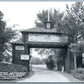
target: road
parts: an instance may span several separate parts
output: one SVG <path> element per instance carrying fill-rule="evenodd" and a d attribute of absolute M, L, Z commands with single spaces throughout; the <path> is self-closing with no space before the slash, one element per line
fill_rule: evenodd
<path fill-rule="evenodd" d="M 17 81 L 18 82 L 80 82 L 80 81 L 72 77 L 72 76 L 62 72 L 56 71 L 52 71 L 47 69 L 43 66 L 37 67 L 39 66 L 33 66 L 32 70 L 34 71 L 34 75 L 29 78 L 27 78 Z"/>

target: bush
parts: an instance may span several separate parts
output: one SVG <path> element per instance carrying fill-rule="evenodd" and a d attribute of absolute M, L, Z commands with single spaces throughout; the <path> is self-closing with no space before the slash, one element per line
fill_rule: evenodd
<path fill-rule="evenodd" d="M 55 66 L 54 65 L 54 59 L 53 61 L 52 56 L 49 56 L 47 60 L 46 59 L 46 64 L 47 68 L 52 70 L 52 68 L 53 70 Z"/>
<path fill-rule="evenodd" d="M 79 68 L 75 70 L 72 70 L 71 73 L 75 78 L 82 80 L 84 80 L 84 68 Z"/>
<path fill-rule="evenodd" d="M 27 68 L 21 65 L 11 64 L 4 63 L 0 63 L 0 80 L 12 80 L 24 77 L 28 75 L 30 73 L 27 72 Z"/>
<path fill-rule="evenodd" d="M 11 64 L 4 63 L 0 63 L 0 72 L 26 72 L 27 70 L 27 68 L 21 65 Z"/>

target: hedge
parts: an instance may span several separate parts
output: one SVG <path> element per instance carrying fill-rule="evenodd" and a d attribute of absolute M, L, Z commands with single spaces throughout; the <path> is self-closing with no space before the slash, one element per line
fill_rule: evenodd
<path fill-rule="evenodd" d="M 0 72 L 26 72 L 27 70 L 27 68 L 25 66 L 13 64 L 1 63 L 0 64 Z"/>
<path fill-rule="evenodd" d="M 84 80 L 84 68 L 79 68 L 75 70 L 73 70 L 72 69 L 71 74 L 76 78 L 80 80 Z"/>
<path fill-rule="evenodd" d="M 26 76 L 30 73 L 27 71 L 27 68 L 21 65 L 11 64 L 0 63 L 0 80 L 12 80 L 21 78 Z"/>

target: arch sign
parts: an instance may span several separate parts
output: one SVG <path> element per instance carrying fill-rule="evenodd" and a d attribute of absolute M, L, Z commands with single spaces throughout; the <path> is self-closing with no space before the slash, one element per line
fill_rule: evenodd
<path fill-rule="evenodd" d="M 67 43 L 68 41 L 68 37 L 66 36 L 53 35 L 47 34 L 29 34 L 28 37 L 28 41 L 39 42 L 58 42 Z"/>

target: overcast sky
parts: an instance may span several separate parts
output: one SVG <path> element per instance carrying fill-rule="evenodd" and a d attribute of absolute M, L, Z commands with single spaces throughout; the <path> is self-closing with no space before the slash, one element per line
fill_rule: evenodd
<path fill-rule="evenodd" d="M 0 2 L 0 9 L 4 14 L 4 20 L 7 22 L 8 26 L 12 26 L 14 24 L 19 24 L 19 25 L 15 27 L 18 29 L 26 29 L 34 27 L 34 22 L 36 18 L 36 14 L 40 11 L 46 9 L 54 8 L 58 10 L 63 11 L 65 10 L 65 5 L 68 4 L 69 4 L 69 6 L 73 3 L 75 2 L 68 2 L 70 1 L 66 2 L 57 2 L 59 1 L 53 2 L 43 2 L 39 1 L 41 2 Z"/>

